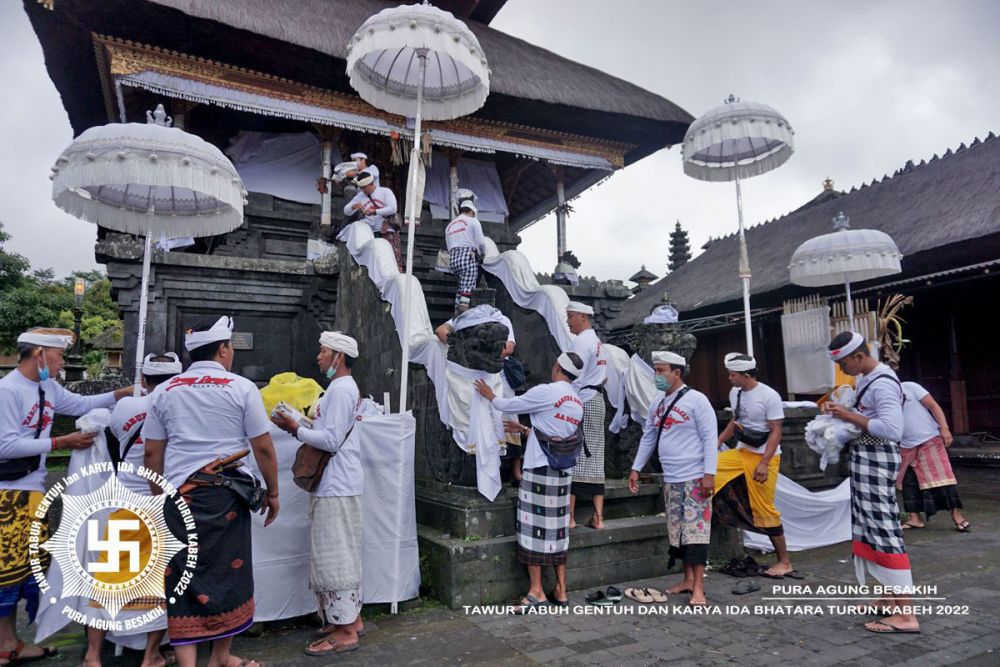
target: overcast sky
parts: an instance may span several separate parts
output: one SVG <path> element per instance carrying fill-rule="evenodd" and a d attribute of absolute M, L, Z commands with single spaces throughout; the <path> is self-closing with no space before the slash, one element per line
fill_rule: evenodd
<path fill-rule="evenodd" d="M 781 168 L 744 183 L 744 212 L 749 225 L 784 214 L 818 194 L 827 175 L 843 190 L 892 172 L 912 157 L 918 161 L 1000 129 L 1000 39 L 1000 3 L 989 0 L 806 1 L 676 0 L 509 0 L 493 22 L 494 27 L 634 83 L 674 101 L 697 117 L 731 93 L 771 105 L 784 114 L 796 131 L 795 155 Z M 8 247 L 27 256 L 35 268 L 52 267 L 58 275 L 94 266 L 95 227 L 62 214 L 51 202 L 49 168 L 72 137 L 66 113 L 44 67 L 42 52 L 19 1 L 0 1 L 0 148 L 0 219 L 14 237 Z M 666 270 L 668 235 L 678 218 L 689 232 L 695 252 L 709 238 L 736 230 L 735 192 L 731 184 L 701 183 L 682 174 L 679 147 L 647 157 L 576 199 L 568 227 L 568 246 L 582 260 L 582 274 L 626 279 L 643 264 L 660 277 Z M 523 248 L 537 271 L 552 272 L 555 252 L 555 222 L 551 215 L 523 233 Z"/>

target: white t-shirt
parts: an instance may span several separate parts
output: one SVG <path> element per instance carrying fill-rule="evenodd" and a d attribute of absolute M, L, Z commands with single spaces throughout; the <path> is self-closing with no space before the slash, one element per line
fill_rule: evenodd
<path fill-rule="evenodd" d="M 573 384 L 580 397 L 585 403 L 597 395 L 597 390 L 585 387 L 603 386 L 607 376 L 607 356 L 603 348 L 603 344 L 593 329 L 587 329 L 573 337 L 570 351 L 579 355 L 584 364 L 584 369 Z"/>
<path fill-rule="evenodd" d="M 361 400 L 359 389 L 353 377 L 348 375 L 332 381 L 316 408 L 316 418 L 312 429 L 300 428 L 298 432 L 299 441 L 334 454 L 312 494 L 318 497 L 337 497 L 361 495 L 363 491 L 363 471 L 360 459 L 359 439 L 354 437 L 347 438 L 348 433 L 359 418 Z"/>
<path fill-rule="evenodd" d="M 729 399 L 736 420 L 743 428 L 754 431 L 769 433 L 770 428 L 767 422 L 771 420 L 781 420 L 785 417 L 780 395 L 772 388 L 765 384 L 758 382 L 757 386 L 748 391 L 744 390 L 740 399 L 740 414 L 736 415 L 737 399 L 740 390 L 735 387 L 731 388 Z M 766 444 L 759 447 L 755 447 L 740 441 L 737 448 L 746 449 L 762 454 L 766 451 Z M 775 450 L 775 455 L 780 455 L 781 451 L 780 446 Z"/>
<path fill-rule="evenodd" d="M 351 216 L 354 212 L 354 204 L 360 204 L 365 212 L 365 221 L 374 232 L 381 232 L 384 217 L 394 215 L 397 211 L 397 201 L 393 192 L 389 188 L 375 187 L 370 196 L 359 190 L 351 200 L 345 205 L 343 210 L 345 216 Z"/>
<path fill-rule="evenodd" d="M 940 436 L 940 427 L 931 413 L 920 401 L 930 393 L 916 382 L 903 382 L 902 386 L 906 400 L 903 406 L 903 435 L 899 445 L 903 448 L 914 448 Z"/>
<path fill-rule="evenodd" d="M 194 362 L 187 371 L 158 386 L 153 393 L 143 428 L 143 439 L 167 440 L 163 476 L 177 488 L 192 474 L 212 462 L 250 448 L 248 440 L 269 432 L 269 422 L 259 390 L 250 380 L 225 370 L 222 365 L 211 361 Z"/>
<path fill-rule="evenodd" d="M 492 405 L 503 414 L 530 414 L 533 428 L 528 435 L 523 462 L 523 468 L 532 469 L 548 465 L 548 460 L 538 443 L 534 428 L 551 437 L 569 437 L 575 433 L 583 418 L 583 403 L 570 383 L 559 381 L 552 383 L 537 385 L 518 397 L 507 398 L 495 397 Z"/>
<path fill-rule="evenodd" d="M 147 414 L 150 401 L 150 396 L 135 397 L 129 395 L 118 402 L 111 414 L 109 427 L 120 444 L 120 452 L 124 451 L 136 431 L 142 428 Z M 133 473 L 121 472 L 118 480 L 127 488 L 141 495 L 150 495 L 151 492 L 147 480 Z M 137 439 L 124 458 L 124 462 L 131 464 L 134 471 L 138 471 L 140 466 L 144 465 L 144 444 L 143 437 L 141 434 Z"/>
<path fill-rule="evenodd" d="M 718 432 L 715 412 L 706 396 L 697 390 L 690 389 L 677 401 L 660 430 L 659 426 L 665 412 L 683 386 L 676 391 L 661 397 L 651 408 L 645 422 L 639 448 L 632 469 L 640 472 L 656 448 L 663 471 L 663 481 L 671 483 L 691 481 L 716 472 L 718 452 Z"/>
<path fill-rule="evenodd" d="M 458 248 L 470 248 L 478 250 L 485 255 L 485 238 L 480 221 L 472 216 L 460 215 L 447 225 L 445 232 L 447 250 Z"/>
<path fill-rule="evenodd" d="M 52 448 L 50 433 L 55 414 L 81 416 L 96 408 L 113 408 L 115 401 L 113 392 L 90 396 L 83 396 L 68 391 L 52 379 L 39 383 L 29 379 L 15 369 L 0 379 L 0 460 L 12 459 L 40 455 L 39 468 L 18 480 L 0 481 L 0 489 L 45 492 L 46 455 Z M 44 406 L 39 416 L 39 386 L 44 390 Z M 40 422 L 42 427 L 39 437 L 35 439 L 35 432 Z"/>
<path fill-rule="evenodd" d="M 879 363 L 872 372 L 859 378 L 856 387 L 858 395 L 865 391 L 854 410 L 863 416 L 869 418 L 868 431 L 872 436 L 897 443 L 901 440 L 903 431 L 903 394 L 895 372 L 883 363 Z M 878 379 L 883 374 L 893 379 Z"/>

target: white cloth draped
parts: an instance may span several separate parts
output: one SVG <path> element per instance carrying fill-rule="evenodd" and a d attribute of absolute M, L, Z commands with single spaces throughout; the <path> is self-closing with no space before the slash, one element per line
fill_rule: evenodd
<path fill-rule="evenodd" d="M 618 433 L 628 426 L 628 419 L 625 414 L 626 397 L 625 392 L 625 379 L 630 363 L 629 355 L 621 348 L 611 345 L 605 345 L 604 349 L 608 359 L 607 372 L 607 380 L 604 388 L 609 401 L 615 409 L 615 413 L 611 420 L 610 427 L 611 432 Z"/>
<path fill-rule="evenodd" d="M 482 379 L 499 396 L 505 395 L 499 373 L 490 373 L 466 368 L 449 361 L 446 375 L 449 388 L 448 398 L 455 442 L 466 452 L 475 454 L 477 469 L 477 488 L 482 495 L 492 502 L 502 488 L 499 470 L 500 466 L 500 444 L 505 441 L 501 415 L 491 404 L 475 390 L 473 382 Z M 458 424 L 466 424 L 466 429 L 460 429 Z"/>
<path fill-rule="evenodd" d="M 459 187 L 471 190 L 477 195 L 477 217 L 484 222 L 503 222 L 509 212 L 495 164 L 491 162 L 459 158 L 456 164 Z M 437 218 L 450 220 L 452 216 L 450 212 L 451 186 L 449 161 L 443 152 L 435 151 L 431 164 L 427 171 L 424 198 L 432 207 L 432 214 Z"/>
<path fill-rule="evenodd" d="M 648 413 L 649 407 L 658 396 L 660 392 L 656 389 L 654 381 L 654 369 L 638 355 L 632 355 L 624 380 L 625 396 L 628 402 L 632 419 L 640 424 L 644 424 Z"/>
<path fill-rule="evenodd" d="M 801 551 L 825 546 L 851 540 L 850 480 L 846 479 L 836 488 L 823 491 L 813 492 L 780 474 L 776 486 L 775 504 L 780 513 L 787 545 L 789 551 Z M 769 538 L 765 535 L 744 531 L 744 546 L 765 551 L 773 551 Z"/>
<path fill-rule="evenodd" d="M 233 161 L 247 191 L 269 194 L 283 199 L 308 204 L 321 204 L 321 195 L 316 189 L 316 179 L 323 175 L 321 142 L 312 132 L 292 133 L 268 133 L 241 131 L 231 142 L 225 152 Z M 334 165 L 341 161 L 338 149 L 334 144 L 331 161 Z"/>

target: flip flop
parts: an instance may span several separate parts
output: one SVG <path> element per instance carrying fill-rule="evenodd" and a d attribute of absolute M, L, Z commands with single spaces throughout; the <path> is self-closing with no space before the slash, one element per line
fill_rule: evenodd
<path fill-rule="evenodd" d="M 915 630 L 911 630 L 903 629 L 888 623 L 882 620 L 872 622 L 876 625 L 890 629 L 886 630 L 879 630 L 871 629 L 867 624 L 864 626 L 866 630 L 875 634 L 918 634 L 922 633 L 919 629 Z"/>
<path fill-rule="evenodd" d="M 307 655 L 314 656 L 321 656 L 333 654 L 338 654 L 355 651 L 361 647 L 358 641 L 352 644 L 344 644 L 337 640 L 331 640 L 328 638 L 324 638 L 311 643 L 304 651 Z M 314 648 L 323 644 L 329 644 L 331 648 L 322 650 Z"/>
<path fill-rule="evenodd" d="M 558 600 L 555 595 L 554 590 L 549 592 L 548 602 L 552 605 L 558 607 L 568 607 L 569 603 L 568 599 L 564 600 Z"/>
<path fill-rule="evenodd" d="M 764 571 L 760 571 L 757 576 L 770 579 L 784 579 L 786 575 L 769 574 L 768 572 Z"/>
<path fill-rule="evenodd" d="M 625 597 L 643 604 L 651 604 L 654 600 L 653 598 L 649 593 L 648 589 L 626 588 L 624 592 Z"/>
<path fill-rule="evenodd" d="M 321 628 L 314 633 L 314 636 L 318 639 L 325 638 L 334 631 L 332 629 L 326 632 L 322 631 L 325 629 Z M 362 638 L 366 635 L 366 631 L 364 628 L 357 632 L 358 638 Z"/>
<path fill-rule="evenodd" d="M 761 585 L 751 579 L 747 579 L 738 583 L 732 590 L 731 592 L 736 595 L 743 595 L 761 590 Z"/>
<path fill-rule="evenodd" d="M 527 603 L 521 602 L 519 606 L 515 610 L 515 614 L 525 614 L 528 609 L 535 608 L 548 604 L 548 600 L 540 600 L 529 594 L 525 596 L 522 600 L 527 600 Z"/>
<path fill-rule="evenodd" d="M 971 527 L 971 523 L 965 519 L 963 522 L 955 524 L 955 529 L 959 532 L 968 532 Z"/>
<path fill-rule="evenodd" d="M 0 651 L 0 659 L 8 660 L 7 665 L 21 664 L 43 660 L 53 657 L 60 653 L 57 649 L 49 647 L 42 647 L 43 654 L 36 656 L 21 656 L 20 654 L 26 646 L 25 642 L 19 639 L 15 648 L 10 651 Z"/>
<path fill-rule="evenodd" d="M 609 586 L 606 590 L 606 596 L 610 601 L 615 602 L 620 602 L 623 596 L 622 591 L 613 586 Z"/>
<path fill-rule="evenodd" d="M 803 580 L 807 578 L 796 570 L 793 570 L 785 574 L 785 577 L 788 578 L 798 580 Z"/>
<path fill-rule="evenodd" d="M 904 522 L 901 526 L 903 530 L 914 529 L 914 530 L 919 529 L 924 529 L 926 525 L 918 525 L 912 524 L 908 522 Z"/>
<path fill-rule="evenodd" d="M 590 604 L 601 607 L 607 606 L 611 606 L 615 603 L 607 597 L 604 592 L 599 590 L 590 594 L 585 597 L 585 601 Z"/>
<path fill-rule="evenodd" d="M 656 589 L 652 588 L 645 588 L 645 592 L 652 598 L 653 602 L 660 604 L 667 602 L 668 596 Z"/>

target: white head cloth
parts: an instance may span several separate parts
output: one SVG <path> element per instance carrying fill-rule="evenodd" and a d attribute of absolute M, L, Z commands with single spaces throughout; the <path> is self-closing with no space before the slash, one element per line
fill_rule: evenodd
<path fill-rule="evenodd" d="M 458 331 L 488 322 L 498 322 L 507 325 L 507 319 L 500 310 L 488 304 L 480 304 L 458 315 L 451 320 L 454 330 Z"/>
<path fill-rule="evenodd" d="M 166 352 L 161 356 L 170 357 L 173 361 L 170 362 L 154 361 L 154 357 L 162 355 L 150 354 L 145 357 L 142 368 L 142 374 L 150 376 L 165 375 L 173 375 L 180 374 L 183 370 L 182 364 L 177 354 L 172 352 Z"/>
<path fill-rule="evenodd" d="M 336 352 L 341 352 L 353 358 L 357 358 L 359 355 L 358 345 L 355 339 L 340 332 L 334 331 L 323 331 L 319 339 L 320 345 Z"/>
<path fill-rule="evenodd" d="M 230 316 L 221 316 L 208 331 L 188 331 L 185 335 L 185 350 L 190 351 L 208 344 L 220 341 L 231 341 L 234 322 Z"/>
<path fill-rule="evenodd" d="M 34 328 L 22 333 L 18 337 L 16 342 L 20 344 L 24 344 L 63 349 L 67 349 L 73 344 L 75 337 L 71 331 L 64 329 Z"/>
<path fill-rule="evenodd" d="M 865 341 L 863 336 L 856 332 L 852 332 L 850 341 L 838 349 L 828 350 L 829 358 L 835 362 L 844 358 L 857 351 L 863 345 Z"/>
<path fill-rule="evenodd" d="M 673 306 L 666 304 L 654 308 L 650 315 L 643 320 L 643 324 L 666 323 L 676 323 L 679 319 L 679 315 L 677 310 Z"/>
<path fill-rule="evenodd" d="M 580 313 L 592 316 L 594 315 L 594 310 L 592 307 L 580 302 L 574 301 L 570 301 L 566 307 L 566 311 Z"/>
<path fill-rule="evenodd" d="M 734 372 L 745 372 L 751 370 L 755 370 L 757 367 L 756 359 L 742 353 L 734 352 L 725 355 L 724 360 L 724 365 L 727 370 Z"/>
<path fill-rule="evenodd" d="M 367 161 L 368 157 L 365 153 L 361 152 L 350 153 L 350 157 L 352 160 L 357 159 L 364 159 Z"/>
<path fill-rule="evenodd" d="M 368 172 L 361 172 L 356 178 L 355 182 L 358 187 L 364 187 L 374 182 L 374 177 Z"/>
<path fill-rule="evenodd" d="M 582 370 L 582 368 L 577 367 L 567 353 L 563 352 L 557 359 L 557 363 L 564 371 L 572 376 L 572 377 L 577 378 Z"/>
<path fill-rule="evenodd" d="M 477 215 L 478 211 L 476 206 L 474 200 L 470 198 L 471 199 L 466 199 L 460 200 L 458 205 L 460 212 L 464 207 L 472 210 L 473 215 Z"/>
<path fill-rule="evenodd" d="M 652 361 L 654 366 L 657 364 L 668 364 L 673 366 L 686 367 L 687 363 L 683 356 L 669 351 L 653 351 L 651 354 Z"/>

